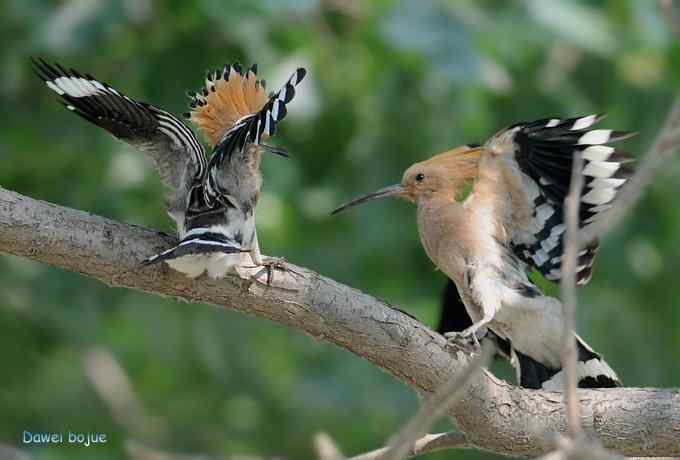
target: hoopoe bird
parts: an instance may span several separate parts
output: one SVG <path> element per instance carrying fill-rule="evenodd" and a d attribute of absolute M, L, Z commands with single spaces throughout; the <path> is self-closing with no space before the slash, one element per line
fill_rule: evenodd
<path fill-rule="evenodd" d="M 565 227 L 563 203 L 569 188 L 574 154 L 580 154 L 584 161 L 584 179 L 579 220 L 581 228 L 606 217 L 619 190 L 631 173 L 628 156 L 608 144 L 630 137 L 633 133 L 590 128 L 603 117 L 595 115 L 569 119 L 552 118 L 514 125 L 497 133 L 482 146 L 462 146 L 413 165 L 406 170 L 400 183 L 357 198 L 336 209 L 334 213 L 369 200 L 390 196 L 403 197 L 417 205 L 417 222 L 421 243 L 432 262 L 454 282 L 463 304 L 472 321 L 464 330 L 448 334 L 450 340 L 456 343 L 474 340 L 489 331 L 499 340 L 507 342 L 512 362 L 519 369 L 520 385 L 531 388 L 558 389 L 564 385 L 560 359 L 563 321 L 560 301 L 543 293 L 527 276 L 534 268 L 550 281 L 560 280 Z M 621 386 L 618 377 L 605 361 L 577 336 L 578 346 L 578 378 L 580 387 L 608 387 Z M 598 249 L 598 241 L 593 241 L 579 255 L 576 284 L 583 285 L 591 279 L 593 262 Z"/>
<path fill-rule="evenodd" d="M 259 165 L 262 150 L 285 156 L 287 151 L 264 142 L 276 132 L 276 125 L 287 115 L 287 105 L 295 96 L 295 87 L 306 75 L 305 69 L 299 67 L 278 92 L 267 95 L 264 80 L 257 80 L 255 65 L 245 72 L 238 63 L 207 73 L 204 89 L 190 95 L 190 112 L 184 114 L 204 135 L 213 151 L 208 159 L 205 155 L 204 148 L 187 125 L 174 115 L 150 104 L 134 100 L 121 92 L 89 75 L 38 59 L 34 61 L 36 71 L 50 89 L 59 95 L 66 108 L 110 133 L 115 137 L 143 150 L 152 161 L 166 190 L 165 200 L 168 213 L 175 222 L 179 238 L 178 244 L 143 261 L 144 266 L 164 261 L 174 269 L 194 278 L 207 272 L 210 277 L 220 278 L 231 272 L 245 277 L 240 268 L 250 265 L 267 267 L 280 266 L 277 259 L 262 260 L 255 225 L 255 213 L 262 182 Z"/>

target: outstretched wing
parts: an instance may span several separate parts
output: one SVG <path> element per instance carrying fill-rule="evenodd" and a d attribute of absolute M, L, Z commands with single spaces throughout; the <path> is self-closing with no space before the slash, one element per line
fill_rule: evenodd
<path fill-rule="evenodd" d="M 584 161 L 584 183 L 582 191 L 579 222 L 581 229 L 606 216 L 620 188 L 631 174 L 632 170 L 626 165 L 632 158 L 608 144 L 630 137 L 635 133 L 602 129 L 591 129 L 591 126 L 603 118 L 597 114 L 563 120 L 555 118 L 517 124 L 498 134 L 487 143 L 487 148 L 511 149 L 521 177 L 523 191 L 531 214 L 527 221 L 510 236 L 513 252 L 527 264 L 534 267 L 549 280 L 558 281 L 561 277 L 561 266 L 563 251 L 562 241 L 566 227 L 564 220 L 564 201 L 569 189 L 574 154 L 580 153 Z M 577 284 L 582 285 L 588 282 L 592 274 L 593 261 L 600 243 L 594 241 L 580 253 L 577 269 Z"/>
<path fill-rule="evenodd" d="M 183 122 L 173 115 L 152 105 L 134 100 L 88 74 L 83 74 L 73 69 L 67 70 L 58 64 L 51 65 L 41 59 L 34 59 L 33 62 L 38 75 L 52 91 L 58 94 L 66 108 L 94 124 L 106 130 L 116 137 L 142 149 L 152 160 L 163 184 L 169 189 L 166 198 L 170 214 L 183 213 L 188 192 L 194 181 L 201 178 L 206 167 L 206 161 L 203 148 L 193 133 Z"/>

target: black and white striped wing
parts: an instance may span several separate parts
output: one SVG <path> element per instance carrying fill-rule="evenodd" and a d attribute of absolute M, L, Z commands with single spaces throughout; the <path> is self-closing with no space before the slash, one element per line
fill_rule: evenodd
<path fill-rule="evenodd" d="M 235 153 L 244 152 L 248 145 L 262 145 L 264 139 L 275 134 L 278 123 L 284 119 L 287 114 L 287 104 L 292 101 L 296 93 L 295 88 L 305 77 L 307 71 L 303 68 L 298 68 L 278 92 L 271 94 L 269 99 L 259 111 L 244 117 L 235 123 L 233 127 L 226 132 L 215 148 L 209 162 L 209 192 L 220 190 L 220 176 L 225 173 L 225 159 L 230 160 Z M 275 153 L 279 153 L 276 148 L 267 145 L 267 148 Z"/>
<path fill-rule="evenodd" d="M 151 158 L 162 181 L 169 191 L 168 204 L 171 211 L 183 211 L 184 203 L 189 189 L 195 180 L 201 178 L 206 166 L 206 161 L 203 148 L 192 131 L 180 120 L 172 114 L 146 103 L 133 100 L 105 83 L 99 81 L 90 75 L 81 73 L 73 69 L 67 70 L 58 64 L 51 65 L 41 59 L 33 59 L 35 68 L 38 75 L 52 91 L 58 94 L 66 108 L 94 124 L 106 130 L 116 137 L 140 148 Z"/>
<path fill-rule="evenodd" d="M 569 119 L 553 118 L 515 125 L 503 133 L 511 134 L 516 147 L 515 158 L 522 174 L 523 186 L 532 209 L 532 217 L 529 226 L 518 231 L 512 238 L 513 249 L 516 255 L 530 266 L 534 267 L 549 280 L 558 281 L 561 277 L 561 264 L 563 252 L 563 238 L 566 227 L 564 220 L 564 201 L 569 189 L 574 153 L 580 153 L 584 161 L 584 183 L 581 197 L 580 222 L 581 229 L 606 216 L 620 188 L 633 171 L 625 164 L 631 161 L 630 157 L 608 144 L 630 137 L 635 133 L 590 128 L 604 117 L 595 115 Z M 592 274 L 593 261 L 599 245 L 596 240 L 580 252 L 577 270 L 577 284 L 582 285 L 588 282 Z"/>

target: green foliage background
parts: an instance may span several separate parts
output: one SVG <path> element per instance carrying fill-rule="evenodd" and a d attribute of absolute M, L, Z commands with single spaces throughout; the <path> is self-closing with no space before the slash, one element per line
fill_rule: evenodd
<path fill-rule="evenodd" d="M 407 165 L 459 144 L 483 140 L 500 128 L 525 119 L 607 112 L 606 126 L 641 132 L 625 146 L 637 158 L 644 153 L 663 119 L 680 78 L 680 48 L 654 0 L 419 1 L 279 0 L 69 1 L 5 0 L 0 11 L 0 101 L 3 111 L 0 127 L 0 185 L 27 195 L 128 222 L 172 231 L 161 204 L 161 188 L 148 163 L 136 152 L 60 108 L 53 95 L 32 75 L 28 57 L 37 54 L 90 73 L 131 95 L 180 114 L 186 107 L 185 91 L 200 87 L 205 71 L 231 61 L 256 62 L 272 89 L 298 64 L 310 71 L 276 139 L 294 154 L 290 160 L 267 156 L 264 162 L 264 192 L 257 218 L 263 252 L 283 257 L 402 306 L 430 325 L 437 321 L 439 293 L 445 282 L 420 249 L 412 206 L 398 201 L 375 203 L 331 219 L 327 212 L 347 197 L 398 181 Z M 36 460 L 128 458 L 123 445 L 128 436 L 168 452 L 201 453 L 216 458 L 242 455 L 313 459 L 311 436 L 318 430 L 328 431 L 348 455 L 379 447 L 418 406 L 413 393 L 374 367 L 352 355 L 273 323 L 206 305 L 191 305 L 127 290 L 110 288 L 92 279 L 6 255 L 0 255 L 0 442 L 26 449 Z M 580 291 L 579 330 L 629 385 L 671 387 L 680 383 L 680 310 L 678 303 L 680 160 L 672 159 L 624 223 L 605 238 L 592 282 Z M 123 368 L 147 416 L 127 424 L 112 412 L 87 377 L 85 356 L 93 350 L 108 350 Z M 110 439 L 106 446 L 87 449 L 62 447 L 27 448 L 21 444 L 22 430 L 105 432 Z M 483 453 L 450 452 L 422 458 L 493 458 Z"/>

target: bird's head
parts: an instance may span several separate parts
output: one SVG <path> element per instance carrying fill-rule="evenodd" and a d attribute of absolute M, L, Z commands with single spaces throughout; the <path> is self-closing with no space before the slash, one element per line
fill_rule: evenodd
<path fill-rule="evenodd" d="M 356 205 L 375 199 L 390 196 L 402 197 L 417 204 L 421 199 L 426 199 L 435 195 L 444 196 L 449 196 L 453 199 L 457 199 L 463 191 L 465 187 L 476 175 L 480 149 L 464 146 L 443 153 L 421 162 L 414 164 L 405 171 L 401 183 L 386 187 L 374 192 L 360 196 L 344 204 L 333 211 L 334 214 Z"/>

